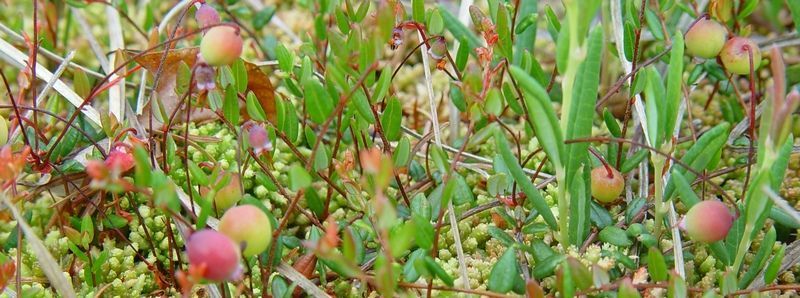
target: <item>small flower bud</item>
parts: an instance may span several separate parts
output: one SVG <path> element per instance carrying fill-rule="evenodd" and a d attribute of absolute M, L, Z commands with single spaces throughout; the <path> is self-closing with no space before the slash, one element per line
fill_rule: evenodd
<path fill-rule="evenodd" d="M 251 121 L 249 121 L 243 125 L 243 130 L 247 131 L 248 141 L 255 154 L 259 155 L 264 152 L 272 151 L 273 147 L 268 134 L 266 130 L 262 126 Z"/>
<path fill-rule="evenodd" d="M 477 30 L 479 31 L 483 31 L 483 27 L 484 21 L 486 18 L 485 14 L 475 5 L 471 5 L 469 8 L 469 12 L 473 23 Z"/>
<path fill-rule="evenodd" d="M 392 31 L 392 36 L 389 42 L 390 48 L 393 50 L 395 50 L 403 44 L 403 37 L 402 39 L 403 32 L 402 28 L 399 27 L 395 27 Z"/>
<path fill-rule="evenodd" d="M 211 90 L 216 88 L 216 84 L 215 81 L 216 77 L 214 68 L 204 62 L 201 61 L 195 69 L 195 76 L 196 88 L 199 90 Z M 199 58 L 202 56 L 198 54 Z"/>
<path fill-rule="evenodd" d="M 130 146 L 128 144 L 119 142 L 113 145 L 104 163 L 107 168 L 113 171 L 117 171 L 120 173 L 124 173 L 132 169 L 135 163 Z"/>
<path fill-rule="evenodd" d="M 432 40 L 428 52 L 431 57 L 435 60 L 440 60 L 444 59 L 447 53 L 447 47 L 445 39 L 442 37 L 437 37 Z"/>

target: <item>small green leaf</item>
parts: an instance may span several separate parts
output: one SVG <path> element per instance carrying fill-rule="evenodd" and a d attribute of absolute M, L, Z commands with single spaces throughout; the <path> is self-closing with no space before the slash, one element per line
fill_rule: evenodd
<path fill-rule="evenodd" d="M 631 156 L 625 160 L 620 168 L 620 173 L 627 173 L 637 168 L 640 163 L 649 155 L 649 150 L 640 150 L 636 152 Z"/>
<path fill-rule="evenodd" d="M 512 289 L 514 282 L 519 274 L 518 262 L 516 257 L 516 253 L 513 247 L 509 247 L 494 265 L 489 275 L 488 282 L 488 289 L 494 292 L 501 293 L 507 293 Z"/>
<path fill-rule="evenodd" d="M 308 208 L 316 215 L 321 217 L 323 213 L 324 208 L 324 204 L 322 200 L 316 190 L 312 187 L 307 187 L 304 195 L 306 202 Z"/>
<path fill-rule="evenodd" d="M 311 120 L 319 124 L 321 124 L 325 122 L 334 109 L 333 103 L 328 93 L 324 88 L 321 83 L 314 79 L 309 79 L 304 83 L 305 95 L 304 101 L 305 103 L 305 108 Z"/>
<path fill-rule="evenodd" d="M 499 172 L 494 175 L 490 176 L 487 180 L 487 191 L 492 197 L 505 194 L 507 185 L 509 184 L 508 177 L 505 173 Z"/>
<path fill-rule="evenodd" d="M 294 65 L 294 55 L 282 44 L 278 44 L 275 50 L 278 62 L 279 68 L 284 72 L 291 75 Z"/>
<path fill-rule="evenodd" d="M 645 19 L 649 30 L 652 34 L 655 39 L 660 40 L 664 40 L 665 37 L 662 29 L 660 20 L 657 14 L 652 10 L 648 8 L 641 8 L 645 10 Z"/>
<path fill-rule="evenodd" d="M 298 165 L 291 166 L 289 173 L 289 183 L 291 191 L 297 191 L 304 188 L 308 187 L 311 183 L 311 177 L 306 170 L 302 167 Z"/>
<path fill-rule="evenodd" d="M 415 214 L 412 218 L 414 225 L 416 229 L 414 238 L 417 245 L 421 248 L 428 250 L 432 249 L 433 245 L 434 235 L 434 227 L 429 220 L 429 216 L 427 217 L 422 214 L 417 215 Z"/>
<path fill-rule="evenodd" d="M 413 0 L 412 3 L 412 17 L 415 22 L 424 24 L 425 22 L 425 13 L 424 0 Z"/>
<path fill-rule="evenodd" d="M 180 63 L 178 63 L 178 67 L 175 80 L 175 93 L 179 95 L 185 94 L 188 90 L 191 78 L 191 69 L 184 61 L 180 61 Z"/>
<path fill-rule="evenodd" d="M 400 129 L 401 125 L 402 115 L 402 107 L 400 101 L 396 98 L 392 98 L 388 100 L 388 101 L 385 109 L 381 118 L 381 123 L 383 130 L 384 135 L 388 141 L 395 141 L 399 140 L 401 133 Z"/>
<path fill-rule="evenodd" d="M 455 188 L 453 190 L 453 194 L 452 201 L 455 206 L 459 206 L 467 203 L 471 203 L 475 201 L 475 197 L 472 191 L 467 182 L 463 176 L 459 174 L 454 172 L 450 179 L 454 180 L 455 184 Z"/>
<path fill-rule="evenodd" d="M 409 139 L 404 136 L 399 141 L 393 153 L 393 158 L 394 166 L 399 168 L 400 167 L 406 167 L 410 159 L 410 153 L 411 148 Z"/>
<path fill-rule="evenodd" d="M 508 168 L 511 175 L 526 195 L 528 200 L 530 200 L 535 208 L 551 228 L 556 229 L 557 225 L 556 220 L 549 207 L 536 187 L 525 173 L 512 153 L 508 142 L 502 134 L 498 132 L 495 135 L 495 142 L 504 163 Z"/>
<path fill-rule="evenodd" d="M 460 112 L 465 112 L 466 110 L 466 103 L 463 92 L 462 91 L 460 87 L 455 84 L 451 84 L 449 94 L 449 96 L 451 100 L 456 107 Z"/>
<path fill-rule="evenodd" d="M 747 271 L 741 277 L 738 284 L 739 288 L 743 289 L 748 287 L 750 284 L 758 275 L 767 264 L 768 258 L 772 253 L 773 247 L 776 240 L 776 231 L 773 225 L 768 231 L 762 240 L 758 251 L 748 267 Z"/>
<path fill-rule="evenodd" d="M 648 252 L 647 259 L 647 265 L 648 271 L 651 277 L 655 281 L 662 281 L 667 280 L 668 273 L 667 269 L 667 265 L 664 258 L 659 249 L 655 247 L 651 247 Z"/>
<path fill-rule="evenodd" d="M 266 121 L 266 115 L 260 103 L 252 91 L 247 93 L 246 102 L 247 111 L 251 118 L 258 121 Z"/>
<path fill-rule="evenodd" d="M 202 169 L 195 163 L 191 160 L 188 160 L 188 167 L 190 176 L 192 180 L 196 183 L 200 185 L 208 185 L 210 182 L 208 177 Z"/>
<path fill-rule="evenodd" d="M 369 10 L 371 3 L 371 1 L 364 1 L 359 5 L 358 9 L 353 17 L 353 21 L 357 23 L 359 23 L 364 19 L 366 15 Z"/>
<path fill-rule="evenodd" d="M 636 288 L 634 288 L 629 278 L 627 278 L 621 282 L 617 292 L 617 297 L 620 298 L 641 298 L 641 296 L 639 292 Z"/>
<path fill-rule="evenodd" d="M 151 167 L 149 159 L 149 155 L 147 151 L 141 146 L 135 146 L 134 149 L 135 168 L 134 173 L 134 182 L 136 186 L 142 187 L 149 186 L 151 182 Z"/>
<path fill-rule="evenodd" d="M 533 276 L 538 280 L 551 276 L 554 272 L 556 267 L 563 262 L 566 256 L 558 254 L 554 254 L 550 256 L 537 263 L 533 270 Z"/>
<path fill-rule="evenodd" d="M 225 89 L 225 95 L 223 103 L 223 114 L 228 121 L 234 126 L 238 125 L 239 119 L 239 101 L 237 92 L 235 88 L 230 86 Z"/>
<path fill-rule="evenodd" d="M 252 21 L 254 29 L 260 30 L 270 22 L 275 13 L 275 7 L 271 6 L 267 6 L 259 11 L 255 14 Z"/>
<path fill-rule="evenodd" d="M 372 98 L 373 102 L 381 102 L 386 94 L 388 90 L 391 83 L 392 76 L 393 70 L 390 66 L 386 66 L 381 72 L 374 94 Z"/>
<path fill-rule="evenodd" d="M 444 22 L 438 8 L 437 9 L 433 9 L 430 15 L 430 18 L 428 22 L 428 32 L 433 35 L 439 35 L 442 33 L 444 26 Z"/>
<path fill-rule="evenodd" d="M 426 255 L 426 251 L 423 249 L 417 249 L 409 255 L 403 268 L 403 280 L 407 282 L 415 282 L 420 278 L 420 273 L 416 269 L 414 265 L 417 261 L 422 259 Z"/>
<path fill-rule="evenodd" d="M 599 239 L 604 242 L 614 245 L 622 247 L 626 247 L 632 245 L 632 241 L 628 237 L 627 233 L 623 230 L 615 226 L 608 226 L 599 232 Z"/>
<path fill-rule="evenodd" d="M 781 264 L 784 257 L 786 246 L 782 245 L 778 252 L 774 254 L 774 255 L 764 272 L 764 282 L 768 285 L 773 283 L 778 275 Z"/>
<path fill-rule="evenodd" d="M 535 134 L 548 157 L 556 168 L 560 168 L 563 163 L 562 157 L 564 153 L 564 139 L 553 107 L 549 96 L 544 88 L 535 80 L 522 69 L 513 65 L 510 69 L 511 74 L 515 77 L 518 83 L 523 89 L 524 99 L 529 114 L 534 125 Z"/>
<path fill-rule="evenodd" d="M 243 59 L 237 59 L 232 66 L 231 69 L 233 73 L 234 79 L 236 83 L 236 89 L 239 93 L 243 93 L 247 91 L 248 80 L 248 76 L 246 67 Z"/>
<path fill-rule="evenodd" d="M 520 20 L 515 29 L 515 34 L 520 34 L 526 30 L 530 26 L 535 24 L 538 18 L 538 14 L 533 13 L 526 16 Z"/>
<path fill-rule="evenodd" d="M 494 239 L 501 241 L 504 245 L 509 246 L 513 245 L 516 241 L 507 233 L 501 229 L 495 226 L 489 226 L 488 231 L 489 235 Z"/>
<path fill-rule="evenodd" d="M 635 35 L 635 29 L 636 25 L 632 20 L 626 19 L 624 26 L 623 47 L 626 60 L 631 61 L 633 60 L 634 51 Z"/>
<path fill-rule="evenodd" d="M 454 283 L 454 279 L 437 263 L 431 257 L 427 256 L 424 259 L 426 268 L 434 275 L 438 277 L 442 282 L 451 287 L 452 287 Z"/>
<path fill-rule="evenodd" d="M 499 48 L 502 55 L 511 62 L 513 62 L 513 54 L 511 25 L 512 21 L 508 10 L 506 7 L 505 3 L 500 2 L 498 5 L 496 27 L 496 32 L 499 38 L 497 44 Z"/>

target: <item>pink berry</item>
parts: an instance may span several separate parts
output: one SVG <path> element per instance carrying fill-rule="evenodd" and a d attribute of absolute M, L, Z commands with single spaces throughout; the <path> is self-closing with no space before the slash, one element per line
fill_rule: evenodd
<path fill-rule="evenodd" d="M 227 236 L 244 249 L 243 256 L 247 257 L 259 254 L 266 250 L 272 239 L 272 228 L 269 219 L 263 211 L 252 205 L 242 205 L 227 210 L 220 220 L 219 231 Z"/>
<path fill-rule="evenodd" d="M 750 52 L 752 52 L 752 59 L 754 71 L 758 69 L 761 61 L 761 54 L 758 45 L 748 38 L 740 37 L 733 37 L 727 41 L 720 54 L 720 58 L 728 72 L 742 75 L 746 75 L 750 73 Z"/>
<path fill-rule="evenodd" d="M 199 26 L 203 28 L 212 25 L 216 24 L 220 22 L 220 17 L 217 11 L 211 6 L 204 3 L 197 9 L 195 16 L 196 21 L 198 22 Z"/>
<path fill-rule="evenodd" d="M 687 32 L 685 36 L 685 44 L 688 54 L 698 57 L 709 59 L 717 56 L 722 49 L 726 41 L 727 31 L 722 25 L 713 20 L 707 19 L 701 19 L 694 24 Z"/>
<path fill-rule="evenodd" d="M 229 65 L 239 58 L 243 49 L 243 41 L 239 33 L 239 27 L 225 26 L 214 27 L 208 30 L 201 42 L 200 49 L 201 54 L 206 63 L 212 66 L 216 66 Z"/>
<path fill-rule="evenodd" d="M 591 188 L 592 196 L 601 203 L 611 203 L 617 200 L 622 192 L 625 184 L 621 174 L 615 169 L 611 167 L 607 168 L 604 166 L 599 166 L 591 171 Z M 609 170 L 611 171 L 611 175 L 609 175 Z"/>
<path fill-rule="evenodd" d="M 724 239 L 727 235 L 732 225 L 735 218 L 730 212 L 727 206 L 720 201 L 712 200 L 707 200 L 695 204 L 688 212 L 681 223 L 681 226 L 693 240 L 706 243 L 712 243 Z"/>
<path fill-rule="evenodd" d="M 218 282 L 226 281 L 236 279 L 241 272 L 241 268 L 239 262 L 240 254 L 239 249 L 232 240 L 223 234 L 213 230 L 205 229 L 194 233 L 189 238 L 186 244 L 187 254 L 190 265 L 196 268 L 205 268 L 202 272 L 203 278 L 213 281 Z"/>

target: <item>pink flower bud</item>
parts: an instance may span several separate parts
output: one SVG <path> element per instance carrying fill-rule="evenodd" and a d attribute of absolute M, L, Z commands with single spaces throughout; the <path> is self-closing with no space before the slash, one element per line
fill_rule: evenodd
<path fill-rule="evenodd" d="M 248 133 L 248 141 L 255 154 L 260 154 L 264 152 L 268 152 L 273 149 L 272 144 L 267 131 L 262 126 L 251 121 L 249 121 L 243 125 L 244 130 Z"/>
<path fill-rule="evenodd" d="M 104 163 L 107 168 L 113 171 L 119 171 L 119 173 L 124 173 L 128 171 L 134 167 L 135 161 L 133 156 L 129 145 L 124 143 L 115 143 L 112 147 Z"/>

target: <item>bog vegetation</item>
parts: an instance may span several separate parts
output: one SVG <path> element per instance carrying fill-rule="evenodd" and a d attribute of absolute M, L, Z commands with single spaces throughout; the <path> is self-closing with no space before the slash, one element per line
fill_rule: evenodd
<path fill-rule="evenodd" d="M 800 165 L 800 116 L 795 113 L 800 103 L 800 1 L 790 0 L 440 0 L 295 0 L 148 0 L 19 0 L 0 3 L 0 205 L 0 297 L 421 297 L 642 297 L 795 296 L 799 295 Z"/>

